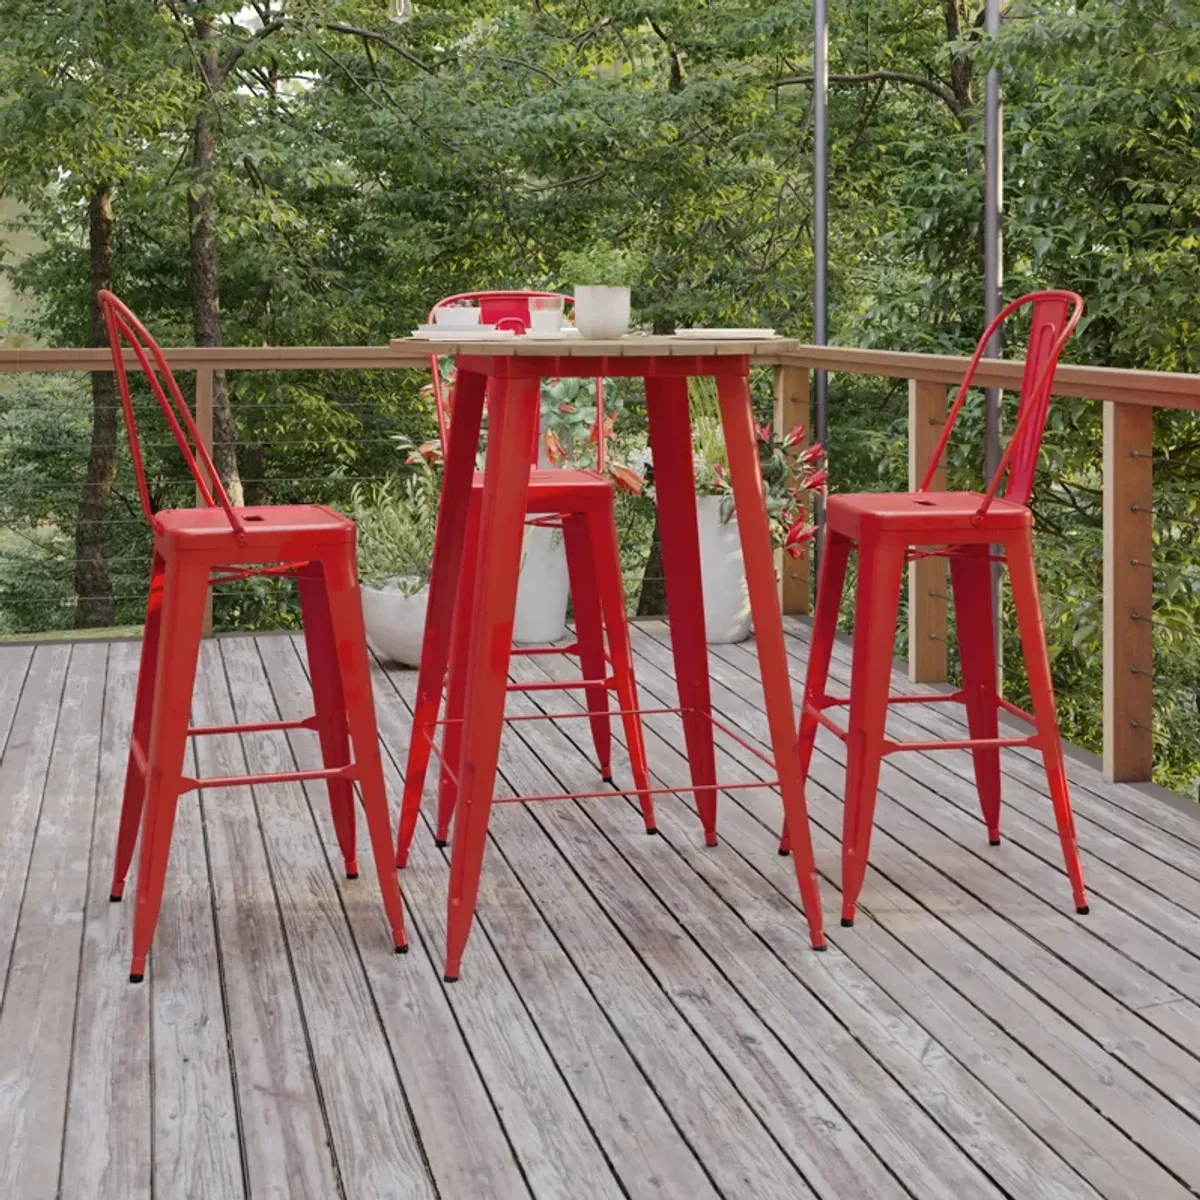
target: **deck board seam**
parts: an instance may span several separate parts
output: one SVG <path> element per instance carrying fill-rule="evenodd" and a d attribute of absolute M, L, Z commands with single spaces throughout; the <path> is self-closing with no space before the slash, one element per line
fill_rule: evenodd
<path fill-rule="evenodd" d="M 807 997 L 824 1009 L 855 1043 L 859 1045 L 875 1064 L 915 1106 L 920 1109 L 951 1145 L 1003 1195 L 1013 1196 L 1012 1192 L 991 1174 L 989 1170 L 965 1149 L 942 1123 L 926 1106 L 896 1075 L 893 1071 L 874 1054 L 868 1044 L 814 991 L 777 949 L 756 929 L 748 923 L 738 909 L 715 889 L 712 884 L 695 870 L 670 837 L 666 836 L 667 843 L 686 868 L 699 880 L 709 894 L 738 918 L 746 929 L 783 967 L 788 973 L 804 990 Z M 1065 1168 L 1073 1174 L 1087 1187 L 1093 1187 L 1071 1163 L 1067 1162 L 1041 1134 L 1016 1113 L 963 1063 L 934 1034 L 928 1034 L 931 1042 L 935 1044 L 980 1086 L 991 1096 L 995 1103 L 1006 1110 L 1014 1121 L 1027 1130 L 1029 1134 L 1043 1145 L 1048 1153 L 1058 1158 Z M 655 891 L 653 883 L 634 867 L 620 848 L 591 815 L 585 809 L 585 816 L 606 842 L 643 880 L 650 891 Z M 773 890 L 778 891 L 776 884 L 761 872 L 753 861 L 735 847 L 722 843 L 725 849 L 736 856 L 752 870 Z M 743 996 L 743 1000 L 782 1041 L 782 1036 L 774 1030 L 769 1016 L 762 1016 L 750 1000 Z M 753 819 L 763 828 L 767 828 L 755 815 L 744 808 L 735 793 L 723 793 L 731 798 L 746 815 Z M 667 704 L 672 702 L 654 692 L 651 688 L 639 681 L 639 690 L 647 695 L 654 695 L 658 701 Z M 899 1007 L 908 1014 L 908 1008 L 881 984 L 872 980 Z M 564 731 L 566 736 L 575 744 L 577 749 L 586 757 L 586 748 L 578 743 L 579 735 Z M 631 797 L 623 797 L 627 807 L 636 812 L 638 807 Z M 647 729 L 647 734 L 666 745 L 658 731 Z M 741 994 L 738 985 L 727 978 L 722 971 L 722 975 L 733 990 Z M 544 663 L 539 660 L 534 665 L 549 676 Z M 614 729 L 614 739 L 623 742 L 623 735 Z M 530 694 L 539 707 L 544 706 L 541 698 Z M 578 699 L 566 692 L 566 697 L 578 706 Z M 911 1191 L 897 1175 L 898 1182 L 912 1195 Z M 798 913 L 803 916 L 802 910 L 798 904 L 792 903 Z M 849 1125 L 855 1123 L 843 1114 Z M 889 1165 L 889 1170 L 896 1176 L 895 1170 Z M 650 773 L 655 774 L 652 764 Z M 866 1142 L 866 1135 L 860 1134 Z M 695 937 L 688 931 L 689 937 Z M 733 723 L 731 718 L 725 717 Z"/>
<path fill-rule="evenodd" d="M 97 750 L 87 857 L 84 885 L 84 900 L 80 923 L 78 960 L 75 975 L 75 989 L 59 1151 L 59 1162 L 56 1187 L 56 1197 L 62 1194 L 74 1070 L 85 955 L 88 912 L 91 899 L 92 881 L 96 855 L 95 834 L 101 798 L 99 790 L 104 757 L 100 750 L 103 727 L 109 710 L 108 682 L 111 657 L 111 646 L 106 644 L 99 719 L 96 731 Z"/>
<path fill-rule="evenodd" d="M 248 785 L 258 836 L 261 846 L 281 941 L 292 987 L 317 1103 L 325 1133 L 327 1147 L 340 1200 L 348 1200 L 343 1172 L 338 1156 L 323 1083 L 320 1077 L 301 988 L 282 902 L 276 880 L 276 872 L 263 819 L 258 789 Z M 226 669 L 224 647 L 214 642 L 216 658 L 220 664 L 220 686 L 224 688 L 235 723 L 237 719 L 233 688 Z M 239 733 L 236 738 L 237 754 L 241 761 L 239 773 L 250 774 L 251 770 L 243 737 Z M 218 960 L 221 964 L 222 990 L 223 1001 L 225 996 L 223 956 L 218 948 Z M 251 1195 L 248 1163 L 244 1168 L 247 1196 Z M 232 1035 L 229 1040 L 231 1065 L 235 1054 Z M 250 639 L 256 655 L 257 645 Z"/>
<path fill-rule="evenodd" d="M 749 1109 L 753 1112 L 807 1185 L 819 1196 L 818 1190 L 761 1115 L 752 1101 L 746 1097 L 663 984 L 653 966 L 631 942 L 619 924 L 564 852 L 558 840 L 546 826 L 535 805 L 526 810 L 541 828 L 562 860 L 605 916 L 699 1041 Z M 808 1080 L 814 1091 L 820 1093 L 828 1104 L 856 1134 L 903 1191 L 919 1200 L 895 1170 L 857 1129 L 853 1121 L 811 1075 L 803 1064 L 726 974 L 718 961 L 701 945 L 652 888 L 647 885 L 663 912 L 688 938 L 702 956 L 708 960 L 727 987 L 779 1041 L 784 1050 Z M 538 759 L 544 768 L 565 791 L 569 786 L 551 764 Z M 537 758 L 536 751 L 528 744 L 523 730 L 517 725 L 517 734 L 529 754 Z M 573 806 L 591 824 L 585 805 L 575 801 Z M 640 879 L 640 875 L 622 854 L 622 860 L 632 873 Z"/>
<path fill-rule="evenodd" d="M 61 683 L 57 691 L 57 701 L 55 705 L 54 726 L 49 739 L 49 748 L 39 784 L 39 796 L 37 810 L 28 844 L 28 850 L 14 922 L 11 941 L 6 954 L 3 980 L 0 984 L 0 1016 L 4 1011 L 12 968 L 15 957 L 22 916 L 24 912 L 29 880 L 46 798 L 46 789 L 50 774 L 54 745 L 57 740 L 61 723 L 62 701 L 69 673 L 71 654 L 70 650 L 63 666 Z M 11 728 L 15 727 L 19 711 L 14 705 L 14 716 Z"/>
<path fill-rule="evenodd" d="M 1195 917 L 1200 917 L 1200 898 L 1187 903 L 1165 891 L 1151 879 L 1144 878 L 1106 856 L 1103 843 L 1087 845 L 1086 838 L 1080 838 L 1084 851 L 1128 879 Z M 1170 872 L 1185 874 L 1184 869 L 1150 846 L 1140 845 L 1118 829 L 1113 829 L 1099 816 L 1085 810 L 1081 812 L 1076 804 L 1076 822 L 1103 831 L 1105 841 L 1109 840 L 1154 859 Z M 958 719 L 958 714 L 945 711 L 945 704 L 936 713 L 919 705 L 908 705 L 902 718 L 913 727 L 935 735 L 942 735 L 950 728 L 967 737 L 965 721 Z M 1057 831 L 1045 813 L 1032 812 L 1024 815 L 1032 822 L 1057 835 Z M 914 684 L 901 689 L 906 694 L 937 694 L 930 689 Z M 1005 774 L 1015 783 L 1029 787 L 1031 782 L 1009 772 Z M 849 667 L 835 651 L 834 661 L 844 670 Z M 1030 767 L 1040 767 L 1039 761 L 1022 757 Z M 966 775 L 953 767 L 947 767 L 956 775 L 965 779 Z M 1196 852 L 1185 842 L 1180 842 L 1180 848 Z M 1122 809 L 1115 809 L 1127 816 L 1133 815 Z M 928 752 L 922 752 L 922 758 L 928 758 Z M 1077 785 L 1072 781 L 1073 792 Z"/>
<path fill-rule="evenodd" d="M 588 981 L 560 934 L 531 893 L 523 877 L 489 831 L 488 843 L 505 863 L 556 942 L 586 991 L 602 1014 L 615 1038 L 620 1042 L 673 1126 L 718 1196 L 726 1196 L 713 1177 L 707 1164 L 698 1153 L 662 1096 L 652 1076 L 635 1053 Z M 630 1197 L 628 1188 L 602 1139 L 576 1095 L 567 1075 L 541 1031 L 535 1016 L 521 992 L 517 980 L 513 978 L 491 934 L 485 913 L 475 919 L 492 946 L 503 969 L 564 1084 L 574 1101 L 584 1123 L 613 1174 L 615 1180 L 623 1195 Z M 427 805 L 423 803 L 421 811 L 422 826 L 431 838 L 435 834 Z M 512 793 L 512 785 L 499 767 L 498 775 Z M 411 714 L 406 699 L 396 690 L 400 701 Z M 449 852 L 443 848 L 442 857 L 448 864 Z"/>
<path fill-rule="evenodd" d="M 945 784 L 935 785 L 930 779 L 943 780 L 943 772 L 968 787 L 974 787 L 973 780 L 930 754 L 920 752 L 905 757 L 927 764 L 927 772 L 904 766 L 893 756 L 892 766 L 915 786 L 934 793 L 943 802 L 962 812 L 966 811 L 954 798 L 946 793 Z M 1103 884 L 1097 885 L 1089 878 L 1089 890 L 1119 911 L 1129 920 L 1150 931 L 1190 959 L 1200 960 L 1200 951 L 1184 944 L 1168 930 L 1161 927 L 1110 894 Z M 1085 844 L 1081 848 L 1086 856 L 1101 864 L 1132 887 L 1143 888 L 1161 902 L 1177 910 L 1188 919 L 1196 915 L 1172 898 L 1164 895 L 1148 885 L 1145 880 L 1107 861 Z M 1135 967 L 1178 993 L 1178 997 L 1195 1003 L 1195 998 L 1179 991 L 1178 987 L 1153 969 L 1129 957 L 1127 951 L 1107 938 L 1099 922 L 1081 924 L 1080 928 L 1114 953 L 1133 963 Z M 1010 835 L 1005 839 L 1057 875 L 1059 869 L 1059 861 L 1028 845 L 1024 835 Z M 888 791 L 888 795 L 915 818 L 937 831 L 937 826 L 925 815 Z M 1051 836 L 1057 838 L 1057 831 L 1043 820 L 1021 811 L 1021 817 Z M 995 866 L 977 846 L 952 839 L 964 850 L 980 861 Z M 1039 941 L 1046 950 L 1085 979 L 1102 986 L 1055 951 Z M 936 725 L 921 725 L 906 714 L 897 714 L 896 721 L 903 726 L 908 723 L 940 733 L 945 732 Z M 1060 911 L 1043 896 L 1014 878 L 1013 883 L 1052 908 Z M 1189 1055 L 1200 1058 L 1197 1048 L 1173 1039 Z M 1006 778 L 1026 788 L 1033 788 L 1027 781 L 1006 773 Z M 743 667 L 726 659 L 727 664 L 751 678 Z M 828 751 L 818 743 L 818 749 L 829 760 Z M 835 759 L 831 759 L 836 767 L 842 766 Z M 1020 926 L 1027 936 L 1034 937 Z"/>
<path fill-rule="evenodd" d="M 913 896 L 882 867 L 872 863 L 874 869 L 901 891 L 909 894 L 914 901 L 939 924 L 947 927 L 955 934 L 970 943 L 980 955 L 1024 991 L 1057 1013 L 1059 1017 L 1102 1051 L 1111 1057 L 1161 1096 L 1191 1122 L 1197 1123 L 1197 1117 L 1181 1106 L 1178 1101 L 1167 1092 L 1153 1079 L 1136 1067 L 1116 1056 L 1070 1014 L 1051 1001 L 1043 997 L 1026 982 L 1014 974 L 1001 962 L 976 942 L 960 934 L 945 922 L 941 915 L 931 909 L 917 896 Z M 1003 913 L 996 910 L 982 898 L 973 892 L 966 881 L 960 880 L 931 861 L 918 849 L 885 830 L 880 830 L 906 849 L 916 859 L 924 864 L 926 868 L 950 885 L 959 889 L 971 898 L 984 909 L 993 915 L 998 917 L 1019 933 L 1037 944 L 1046 952 L 1071 969 L 1083 979 L 1102 992 L 1123 1010 L 1140 1018 L 1140 1013 L 1107 991 L 1100 982 L 1090 978 L 1072 964 L 1065 960 L 1036 936 Z M 946 836 L 932 820 L 927 819 L 919 812 L 913 809 L 901 799 L 887 792 L 890 799 L 931 829 Z M 983 854 L 971 851 L 969 847 L 962 847 L 972 853 L 979 860 L 993 869 L 996 869 Z M 837 799 L 829 789 L 817 781 L 810 778 L 809 786 L 819 787 L 832 797 Z M 759 741 L 756 735 L 742 727 L 743 733 L 754 740 Z M 762 777 L 756 767 L 750 766 L 752 771 Z M 1041 901 L 1048 904 L 1044 897 L 1036 897 Z M 837 836 L 835 831 L 826 830 L 833 836 Z M 929 786 L 927 780 L 924 786 Z M 881 787 L 881 791 L 887 790 Z"/>
<path fill-rule="evenodd" d="M 406 1114 L 413 1129 L 425 1172 L 435 1196 L 441 1194 L 384 1021 L 353 924 L 346 909 L 344 892 L 339 885 L 338 872 L 321 831 L 309 790 L 307 786 L 301 788 L 305 806 L 324 856 L 343 921 L 369 996 L 383 1042 L 386 1047 Z M 273 891 L 276 895 L 281 927 L 313 1073 L 314 1083 L 339 1186 L 345 1196 L 345 1183 L 339 1162 L 323 1084 L 320 1078 L 309 1029 L 309 1018 L 304 1006 L 303 993 L 293 959 L 288 931 L 275 885 L 275 868 L 256 795 L 255 806 Z M 267 692 L 278 719 L 282 719 L 282 712 L 256 639 L 252 639 L 255 653 L 259 658 Z M 287 755 L 297 762 L 291 741 L 285 738 Z M 232 686 L 226 671 L 226 681 L 233 704 Z M 356 821 L 359 801 L 356 788 Z M 222 648 L 221 659 L 224 665 L 225 652 Z M 251 787 L 251 793 L 257 793 L 257 788 Z"/>
<path fill-rule="evenodd" d="M 1101 1111 L 1094 1102 L 1077 1087 L 1064 1077 L 1058 1069 L 1045 1061 L 1038 1052 L 1025 1046 L 1018 1041 L 1025 1053 L 1029 1054 L 1047 1073 L 1055 1078 L 1061 1086 L 1065 1088 L 1085 1105 L 1097 1112 L 1107 1125 L 1114 1129 L 1123 1136 L 1162 1171 L 1185 1187 L 1190 1187 L 1186 1180 L 1181 1177 L 1179 1173 L 1164 1164 L 1156 1153 L 1148 1149 L 1130 1132 L 1121 1125 L 1112 1117 Z M 916 960 L 920 962 L 947 987 L 954 991 L 977 1015 L 989 1024 L 1000 1030 L 1002 1035 L 1010 1037 L 1015 1036 L 1010 1034 L 994 1019 L 980 1009 L 952 980 L 948 979 L 939 971 L 937 967 L 931 964 L 900 935 L 890 929 L 890 924 L 885 922 L 883 926 L 894 939 L 908 951 Z M 764 778 L 758 764 L 747 759 L 745 765 L 750 772 L 760 778 Z M 960 934 L 950 926 L 946 926 L 952 937 L 960 938 L 975 949 L 980 949 L 964 935 Z M 903 1008 L 905 1007 L 901 999 L 895 996 L 882 984 L 877 984 L 892 1000 Z M 932 917 L 940 925 L 947 925 L 937 913 L 930 911 L 926 906 L 921 905 L 925 912 Z M 800 912 L 797 897 L 787 893 L 783 893 L 787 901 Z M 655 692 L 653 688 L 649 687 L 643 681 L 639 685 L 641 690 L 655 695 L 660 699 L 664 699 L 661 695 Z M 891 880 L 883 871 L 879 871 L 880 875 L 887 879 L 904 894 L 911 895 L 903 887 Z M 733 801 L 743 812 L 747 811 L 737 794 L 731 794 Z M 1047 1001 L 1043 1000 L 1036 993 L 1032 993 L 1035 997 L 1054 1011 L 1054 1006 Z M 742 731 L 754 740 L 759 741 L 757 737 L 742 726 Z M 824 830 L 828 835 L 836 839 L 839 835 L 838 831 Z M 995 1096 L 996 1100 L 1012 1112 L 1011 1107 L 1005 1103 L 1001 1097 Z M 776 891 L 780 891 L 779 886 L 768 878 L 767 881 Z M 992 1090 L 984 1081 L 976 1076 L 979 1083 L 990 1091 Z M 1033 992 L 1028 986 L 1017 979 L 1017 983 L 1028 991 Z M 1110 1052 L 1100 1044 L 1096 1043 L 1104 1053 L 1112 1057 Z M 758 823 L 763 824 L 754 813 L 747 814 Z M 1138 1074 L 1118 1059 L 1113 1060 L 1119 1062 L 1134 1074 Z M 1183 1110 L 1179 1110 L 1184 1112 L 1184 1116 L 1192 1121 L 1196 1120 Z M 1096 1042 L 1090 1035 L 1083 1034 L 1089 1041 Z M 823 791 L 832 796 L 828 788 L 821 787 Z M 1072 1170 L 1076 1170 L 1069 1161 L 1066 1165 Z M 761 875 L 753 863 L 749 864 Z M 872 870 L 880 870 L 873 863 Z M 1021 1120 L 1018 1114 L 1013 1113 L 1016 1119 Z M 732 720 L 736 723 L 736 718 L 727 717 L 727 719 Z M 814 824 L 822 824 L 814 818 Z M 1004 971 L 1006 975 L 1012 977 L 1010 972 Z M 1061 1154 L 1055 1151 L 1053 1152 L 1061 1158 Z M 963 1064 L 965 1070 L 971 1070 Z M 949 1048 L 943 1047 L 950 1054 Z M 1068 1024 L 1073 1024 L 1068 1018 Z M 714 708 L 719 707 L 714 703 Z M 834 881 L 828 880 L 835 885 Z M 957 881 L 951 879 L 952 883 Z M 1155 1086 L 1156 1091 L 1160 1090 Z"/>

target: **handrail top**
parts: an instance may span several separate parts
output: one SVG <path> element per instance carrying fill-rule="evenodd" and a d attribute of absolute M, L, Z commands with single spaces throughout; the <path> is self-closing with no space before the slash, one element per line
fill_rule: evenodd
<path fill-rule="evenodd" d="M 219 369 L 238 370 L 389 369 L 404 367 L 427 370 L 430 342 L 402 339 L 388 346 L 303 346 L 179 347 L 163 348 L 173 370 Z M 749 356 L 759 365 L 782 365 L 838 372 L 950 384 L 960 383 L 969 361 L 967 357 L 838 346 L 815 346 L 781 338 L 757 343 Z M 1200 375 L 1060 363 L 1053 388 L 1053 395 L 1148 406 L 1200 410 Z M 105 348 L 34 348 L 0 349 L 0 375 L 8 373 L 111 370 L 111 358 Z M 1022 359 L 985 359 L 977 369 L 977 385 L 1017 391 L 1025 364 Z M 726 342 L 726 352 L 747 352 L 740 343 Z"/>

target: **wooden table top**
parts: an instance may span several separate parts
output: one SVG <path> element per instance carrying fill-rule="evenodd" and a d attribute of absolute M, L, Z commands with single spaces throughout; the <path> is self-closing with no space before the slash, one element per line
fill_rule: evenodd
<path fill-rule="evenodd" d="M 391 350 L 408 355 L 419 353 L 443 356 L 459 355 L 556 358 L 573 357 L 598 358 L 668 356 L 672 357 L 725 356 L 746 356 L 766 359 L 795 350 L 800 345 L 798 341 L 781 336 L 707 339 L 674 335 L 665 336 L 633 333 L 618 339 L 590 339 L 571 334 L 558 338 L 543 338 L 524 336 L 490 339 L 468 338 L 461 339 L 408 337 L 391 339 Z"/>

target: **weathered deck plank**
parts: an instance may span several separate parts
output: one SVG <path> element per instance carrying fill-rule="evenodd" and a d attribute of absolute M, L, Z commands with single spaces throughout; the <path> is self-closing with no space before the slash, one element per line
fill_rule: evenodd
<path fill-rule="evenodd" d="M 402 877 L 413 953 L 391 955 L 364 836 L 361 880 L 343 882 L 323 784 L 207 792 L 181 801 L 164 906 L 146 985 L 127 985 L 131 904 L 109 905 L 107 890 L 136 672 L 137 644 L 0 649 L 0 942 L 7 982 L 0 1013 L 0 1191 L 16 1196 L 264 1195 L 498 1197 L 857 1197 L 1172 1200 L 1200 1191 L 1200 822 L 1075 760 L 1069 765 L 1094 912 L 1084 921 L 1072 914 L 1039 762 L 1024 750 L 1004 755 L 1004 846 L 983 842 L 968 755 L 899 755 L 885 764 L 862 918 L 820 957 L 808 951 L 792 863 L 775 855 L 779 797 L 767 789 L 730 792 L 721 807 L 719 849 L 703 848 L 690 797 L 658 799 L 660 838 L 645 838 L 634 806 L 624 799 L 496 809 L 475 930 L 460 983 L 441 983 L 447 861 L 423 824 Z M 194 708 L 204 719 L 296 717 L 308 711 L 304 667 L 293 638 L 265 637 L 207 643 Z M 523 791 L 595 786 L 586 721 L 513 725 L 502 751 L 501 787 Z M 825 901 L 836 912 L 844 756 L 839 742 L 821 736 L 809 796 Z M 751 645 L 712 648 L 714 705 L 753 742 L 766 737 Z M 314 763 L 311 734 L 197 741 L 202 773 Z M 376 668 L 379 725 L 394 808 L 407 749 L 414 673 Z M 643 700 L 674 703 L 671 657 L 661 622 L 634 630 Z M 688 781 L 676 719 L 646 718 L 652 772 L 671 787 Z M 962 730 L 958 710 L 945 705 L 896 713 L 898 735 L 942 736 Z M 727 741 L 717 754 L 722 779 L 762 780 L 763 763 Z M 580 711 L 572 692 L 513 697 L 513 710 Z M 516 677 L 563 678 L 575 669 L 566 659 L 520 660 Z M 797 694 L 805 665 L 807 625 L 787 623 Z M 837 646 L 831 674 L 845 682 L 848 650 Z"/>
<path fill-rule="evenodd" d="M 0 1193 L 9 1196 L 51 1195 L 58 1186 L 62 1124 L 67 1095 L 84 906 L 94 810 L 107 648 L 104 643 L 76 646 L 71 653 L 45 784 L 45 791 L 17 925 L 17 934 L 0 1003 L 0 1145 L 6 1146 Z"/>

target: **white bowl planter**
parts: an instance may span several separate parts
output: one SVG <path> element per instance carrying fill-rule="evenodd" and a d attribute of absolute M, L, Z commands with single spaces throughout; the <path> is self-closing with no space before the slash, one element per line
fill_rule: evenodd
<path fill-rule="evenodd" d="M 619 338 L 629 331 L 631 316 L 631 290 L 627 287 L 588 285 L 574 288 L 574 311 L 576 327 L 584 338 L 601 339 Z"/>
<path fill-rule="evenodd" d="M 706 640 L 714 645 L 744 641 L 751 632 L 752 621 L 747 582 L 736 515 L 726 523 L 720 521 L 721 496 L 699 496 L 696 498 Z"/>
<path fill-rule="evenodd" d="M 428 593 L 426 588 L 412 595 L 405 595 L 401 588 L 401 581 L 396 579 L 377 587 L 365 584 L 360 585 L 364 621 L 369 641 L 384 658 L 411 667 L 419 666 L 421 655 L 428 602 Z"/>
<path fill-rule="evenodd" d="M 569 593 L 569 579 L 562 530 L 538 526 L 527 526 L 524 536 L 522 564 L 519 577 L 513 634 L 515 644 L 551 644 L 566 637 L 566 618 Z"/>
<path fill-rule="evenodd" d="M 567 637 L 566 618 L 569 594 L 569 578 L 561 531 L 542 527 L 526 528 L 515 615 L 513 639 L 516 644 L 551 644 Z M 411 667 L 420 665 L 428 603 L 427 588 L 408 596 L 401 589 L 401 580 L 393 580 L 380 586 L 361 585 L 362 606 L 367 635 L 372 645 L 385 659 Z"/>

